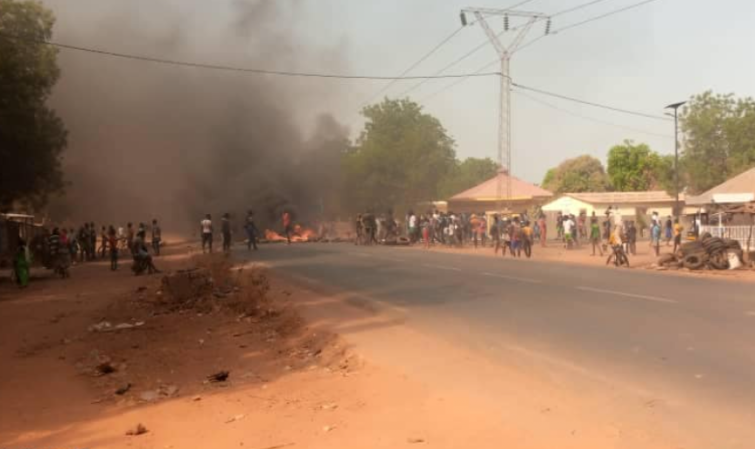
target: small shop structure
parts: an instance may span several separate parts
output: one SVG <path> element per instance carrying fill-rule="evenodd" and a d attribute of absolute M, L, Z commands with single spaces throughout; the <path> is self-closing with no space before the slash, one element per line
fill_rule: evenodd
<path fill-rule="evenodd" d="M 716 237 L 738 240 L 745 251 L 749 252 L 755 249 L 755 239 L 753 235 L 753 226 L 755 219 L 755 168 L 752 168 L 698 196 L 688 198 L 688 208 L 695 208 L 695 218 L 701 233 L 709 233 Z"/>

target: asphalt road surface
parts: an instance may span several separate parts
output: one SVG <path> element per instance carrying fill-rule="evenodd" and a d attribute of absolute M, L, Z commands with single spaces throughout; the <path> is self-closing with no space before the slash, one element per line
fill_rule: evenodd
<path fill-rule="evenodd" d="M 521 357 L 539 358 L 553 362 L 550 369 L 558 372 L 561 366 L 575 374 L 608 379 L 615 385 L 630 385 L 671 402 L 676 401 L 678 414 L 666 424 L 703 441 L 710 428 L 726 429 L 727 440 L 717 440 L 717 447 L 755 447 L 755 332 L 755 284 L 636 270 L 607 268 L 485 257 L 402 248 L 352 246 L 347 244 L 266 245 L 248 258 L 268 264 L 281 273 L 347 292 L 353 292 L 387 306 L 400 308 L 407 316 L 405 324 L 471 349 L 498 363 L 510 363 L 514 351 Z M 685 421 L 684 410 L 710 421 L 707 429 L 692 419 Z"/>

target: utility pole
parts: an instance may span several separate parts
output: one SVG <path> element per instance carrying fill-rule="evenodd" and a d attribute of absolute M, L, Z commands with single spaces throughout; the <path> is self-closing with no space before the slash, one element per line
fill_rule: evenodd
<path fill-rule="evenodd" d="M 668 105 L 666 109 L 674 109 L 675 135 L 675 154 L 674 175 L 675 195 L 674 218 L 680 218 L 680 211 L 679 192 L 680 188 L 679 181 L 679 149 L 678 126 L 678 109 L 688 102 L 684 101 Z"/>
<path fill-rule="evenodd" d="M 463 8 L 460 14 L 462 25 L 467 26 L 466 14 L 472 14 L 482 27 L 491 43 L 494 47 L 500 59 L 501 76 L 500 91 L 500 108 L 498 144 L 498 167 L 506 173 L 507 179 L 505 194 L 508 212 L 511 213 L 511 183 L 512 167 L 511 144 L 511 101 L 510 97 L 511 89 L 510 64 L 512 56 L 521 45 L 534 24 L 539 20 L 548 19 L 546 27 L 546 34 L 550 33 L 550 20 L 546 15 L 538 13 L 505 9 L 475 8 Z M 492 30 L 487 20 L 491 16 L 503 17 L 504 23 L 504 32 L 517 31 L 516 35 L 508 46 L 504 45 L 499 35 Z M 498 214 L 502 213 L 501 203 L 503 186 L 499 174 L 497 189 L 497 204 Z M 513 28 L 509 27 L 510 17 L 526 19 L 526 24 Z"/>

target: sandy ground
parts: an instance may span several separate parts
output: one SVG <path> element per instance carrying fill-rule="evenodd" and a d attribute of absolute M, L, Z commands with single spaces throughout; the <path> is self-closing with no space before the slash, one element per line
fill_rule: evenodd
<path fill-rule="evenodd" d="M 558 376 L 549 362 L 500 366 L 475 353 L 401 325 L 402 312 L 367 301 L 357 301 L 342 292 L 315 291 L 284 276 L 271 276 L 271 289 L 260 315 L 246 316 L 218 305 L 224 300 L 180 312 L 163 306 L 159 276 L 135 277 L 124 267 L 114 274 L 103 261 L 74 267 L 71 279 L 65 281 L 47 276 L 34 278 L 31 287 L 21 292 L 7 282 L 0 284 L 0 359 L 5 372 L 0 383 L 0 448 L 229 448 L 391 448 L 409 446 L 445 448 L 680 448 L 685 436 L 662 433 L 653 418 L 664 409 L 650 397 L 625 393 L 597 394 L 566 375 Z M 178 245 L 156 262 L 164 272 L 192 266 L 186 245 Z M 92 332 L 89 327 L 103 321 L 144 325 L 115 332 Z M 227 382 L 206 383 L 207 376 L 222 370 L 231 371 Z M 141 435 L 126 435 L 140 424 L 148 431 Z M 549 253 L 561 260 L 557 249 L 536 252 L 537 258 Z M 103 375 L 97 367 L 106 363 L 116 371 Z M 587 258 L 574 251 L 564 256 Z"/>
<path fill-rule="evenodd" d="M 135 277 L 124 267 L 113 274 L 104 261 L 73 267 L 71 279 L 64 281 L 39 272 L 28 289 L 21 292 L 7 282 L 0 284 L 0 359 L 5 372 L 0 385 L 0 446 L 4 449 L 39 448 L 214 448 L 245 447 L 265 449 L 289 447 L 395 447 L 430 444 L 434 447 L 462 447 L 473 441 L 479 447 L 499 447 L 500 440 L 517 441 L 516 433 L 510 428 L 496 429 L 496 417 L 470 423 L 468 399 L 457 403 L 453 391 L 441 391 L 421 377 L 411 378 L 399 369 L 383 368 L 361 359 L 346 343 L 329 331 L 335 323 L 359 325 L 364 320 L 376 319 L 374 314 L 342 303 L 342 315 L 305 324 L 297 312 L 325 300 L 274 278 L 270 295 L 271 312 L 266 318 L 246 317 L 212 307 L 200 310 L 173 311 L 155 305 L 161 301 L 160 275 Z M 156 260 L 163 272 L 192 266 L 185 247 Z M 144 325 L 119 331 L 100 332 L 89 329 L 102 321 Z M 207 376 L 222 370 L 231 371 L 228 382 L 206 383 Z M 141 424 L 147 431 L 141 435 L 126 435 Z M 116 370 L 104 375 L 99 368 L 104 363 Z"/>

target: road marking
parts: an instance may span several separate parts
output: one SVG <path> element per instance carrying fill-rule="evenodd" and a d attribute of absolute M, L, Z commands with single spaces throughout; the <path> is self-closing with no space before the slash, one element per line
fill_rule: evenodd
<path fill-rule="evenodd" d="M 536 284 L 541 284 L 544 282 L 539 280 L 512 276 L 503 275 L 499 274 L 485 272 L 481 274 L 486 276 L 515 281 Z"/>
<path fill-rule="evenodd" d="M 608 294 L 636 299 L 639 299 L 663 303 L 676 304 L 678 301 L 670 299 L 651 296 L 642 295 L 627 293 L 616 291 L 599 289 L 588 287 L 577 287 L 578 290 L 586 291 L 591 292 Z"/>
<path fill-rule="evenodd" d="M 423 267 L 437 269 L 460 272 L 462 271 L 460 268 L 443 266 L 439 265 L 422 264 Z"/>

